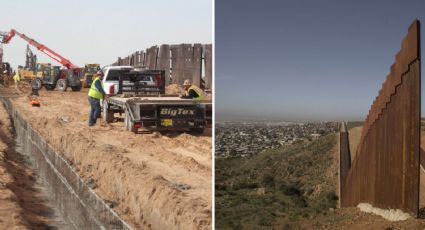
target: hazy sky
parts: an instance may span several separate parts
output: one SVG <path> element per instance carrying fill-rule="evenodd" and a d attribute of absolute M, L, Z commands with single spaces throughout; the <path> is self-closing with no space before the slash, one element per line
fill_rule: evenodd
<path fill-rule="evenodd" d="M 410 24 L 417 17 L 422 23 L 422 47 L 424 47 L 425 0 L 389 1 L 295 0 L 275 1 L 271 0 L 255 1 L 215 0 L 216 21 L 215 26 L 216 41 L 216 119 L 221 120 L 251 118 L 285 120 L 303 120 L 364 119 L 385 78 L 389 72 L 391 65 Z"/>
<path fill-rule="evenodd" d="M 19 0 L 15 1 L 1 1 L 0 31 L 8 31 L 13 28 L 47 46 L 78 65 L 82 66 L 86 63 L 96 62 L 105 65 L 115 62 L 118 56 L 126 56 L 135 51 L 144 49 L 153 45 L 189 43 L 212 43 L 212 0 L 187 0 L 181 1 L 163 0 L 48 0 Z M 10 43 L 4 46 L 4 60 L 10 62 L 14 67 L 25 64 L 25 54 L 26 42 L 16 36 Z M 31 49 L 37 54 L 39 62 L 55 62 L 47 56 L 33 48 Z"/>

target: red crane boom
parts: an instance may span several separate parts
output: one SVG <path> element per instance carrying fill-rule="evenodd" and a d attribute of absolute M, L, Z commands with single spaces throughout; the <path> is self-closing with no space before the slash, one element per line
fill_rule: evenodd
<path fill-rule="evenodd" d="M 30 38 L 26 36 L 26 35 L 19 32 L 14 29 L 12 29 L 7 35 L 3 36 L 3 40 L 1 41 L 0 42 L 6 44 L 16 35 L 17 35 L 26 41 L 31 45 L 35 47 L 39 50 L 69 69 L 79 69 L 81 68 L 74 64 L 69 60 L 65 58 L 51 49 L 44 45 L 39 43 L 33 39 Z"/>

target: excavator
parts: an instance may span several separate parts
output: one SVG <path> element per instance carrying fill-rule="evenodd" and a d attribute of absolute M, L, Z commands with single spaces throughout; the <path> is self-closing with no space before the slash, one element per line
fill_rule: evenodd
<path fill-rule="evenodd" d="M 41 44 L 34 40 L 19 32 L 13 29 L 8 32 L 0 32 L 0 43 L 4 44 L 8 44 L 15 35 L 17 35 L 30 44 L 51 58 L 58 62 L 62 64 L 66 69 L 60 69 L 56 66 L 47 67 L 45 71 L 49 73 L 42 76 L 44 77 L 38 77 L 31 81 L 31 86 L 35 89 L 39 89 L 44 86 L 48 89 L 53 89 L 57 86 L 60 91 L 66 91 L 68 86 L 74 91 L 80 91 L 82 87 L 82 84 L 80 79 L 83 73 L 83 69 L 74 64 L 70 61 L 46 46 Z"/>

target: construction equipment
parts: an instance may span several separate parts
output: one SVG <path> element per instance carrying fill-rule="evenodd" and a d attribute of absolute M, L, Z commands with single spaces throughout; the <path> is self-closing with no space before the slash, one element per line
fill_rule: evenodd
<path fill-rule="evenodd" d="M 82 81 L 83 87 L 88 88 L 90 87 L 93 79 L 93 75 L 98 71 L 100 70 L 100 65 L 98 64 L 92 63 L 94 64 L 86 64 L 84 70 L 84 75 Z"/>
<path fill-rule="evenodd" d="M 7 86 L 11 76 L 12 72 L 11 68 L 9 63 L 5 62 L 3 62 L 3 50 L 1 42 L 0 44 L 0 82 L 3 86 Z"/>
<path fill-rule="evenodd" d="M 36 66 L 37 71 L 36 76 L 31 82 L 31 88 L 39 90 L 43 86 L 48 90 L 52 90 L 56 87 L 59 80 L 60 79 L 66 78 L 66 76 L 61 76 L 61 71 L 60 66 L 53 66 L 49 63 L 37 63 L 37 68 Z M 61 90 L 62 90 L 59 86 L 57 87 Z"/>
<path fill-rule="evenodd" d="M 44 53 L 48 56 L 61 64 L 69 70 L 60 70 L 61 74 L 57 75 L 59 78 L 56 82 L 59 90 L 65 91 L 69 85 L 73 91 L 77 91 L 81 90 L 81 81 L 80 81 L 82 73 L 82 69 L 70 61 L 44 45 L 39 43 L 36 41 L 19 32 L 13 29 L 8 33 L 0 32 L 0 43 L 8 44 L 13 37 L 17 35 L 39 50 Z M 42 85 L 47 85 L 43 83 L 43 78 L 39 76 L 38 80 L 34 78 L 34 81 L 42 81 Z M 34 85 L 40 85 L 39 82 L 35 82 Z M 49 77 L 50 80 L 52 72 L 51 70 Z M 55 81 L 48 81 L 51 82 L 55 82 Z"/>
<path fill-rule="evenodd" d="M 36 73 L 34 71 L 25 69 L 21 66 L 19 66 L 18 69 L 18 71 L 21 77 L 21 80 L 30 82 L 31 81 L 36 78 Z"/>
<path fill-rule="evenodd" d="M 43 77 L 44 74 L 46 69 L 50 69 L 52 66 L 52 64 L 50 63 L 37 63 L 35 68 L 36 76 L 37 77 Z"/>
<path fill-rule="evenodd" d="M 37 55 L 33 54 L 32 50 L 30 48 L 28 44 L 26 47 L 26 61 L 25 66 L 24 68 L 29 70 L 33 70 L 33 72 L 36 68 L 37 59 Z"/>
<path fill-rule="evenodd" d="M 35 65 L 37 57 L 34 55 L 33 54 L 29 47 L 29 45 L 27 45 L 25 53 L 26 58 L 26 62 L 24 67 L 22 66 L 18 66 L 18 71 L 21 77 L 21 80 L 30 82 L 34 79 L 36 78 L 36 65 Z"/>
<path fill-rule="evenodd" d="M 5 62 L 1 63 L 0 61 L 0 75 L 1 77 L 0 82 L 6 87 L 11 79 L 12 71 L 9 63 Z"/>
<path fill-rule="evenodd" d="M 43 86 L 48 90 L 54 90 L 58 85 L 59 90 L 64 91 L 66 86 L 62 79 L 66 78 L 67 74 L 66 70 L 61 70 L 60 66 L 54 66 L 50 63 L 36 63 L 37 57 L 32 52 L 27 44 L 26 57 L 26 64 L 24 68 L 20 68 L 19 71 L 22 79 L 30 82 L 33 89 L 39 90 Z M 61 84 L 57 85 L 58 81 Z"/>
<path fill-rule="evenodd" d="M 30 83 L 32 87 L 39 90 L 44 85 L 47 90 L 51 90 L 55 89 L 57 82 L 60 77 L 60 66 L 52 66 L 51 63 L 38 63 L 32 68 L 24 68 L 20 65 L 18 69 L 22 81 L 26 81 Z"/>

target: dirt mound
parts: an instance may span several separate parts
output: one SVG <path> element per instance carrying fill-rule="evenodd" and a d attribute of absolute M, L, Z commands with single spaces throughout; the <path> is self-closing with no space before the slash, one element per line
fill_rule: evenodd
<path fill-rule="evenodd" d="M 166 87 L 165 92 L 168 95 L 180 95 L 184 93 L 185 92 L 183 88 L 177 84 L 171 84 Z M 206 100 L 212 100 L 212 94 L 210 93 L 203 98 Z"/>
<path fill-rule="evenodd" d="M 166 85 L 165 93 L 169 95 L 179 95 L 183 93 L 184 93 L 184 89 L 177 84 L 171 84 L 167 86 Z"/>
<path fill-rule="evenodd" d="M 14 100 L 16 107 L 47 140 L 58 151 L 73 164 L 82 178 L 94 185 L 95 190 L 102 198 L 115 204 L 113 208 L 128 222 L 135 228 L 150 229 L 211 229 L 211 168 L 212 152 L 211 136 L 194 136 L 187 134 L 179 134 L 168 137 L 159 133 L 137 135 L 124 130 L 123 122 L 119 122 L 88 127 L 87 122 L 89 108 L 86 89 L 82 92 L 40 91 L 41 108 L 29 107 L 27 98 L 21 97 Z"/>

